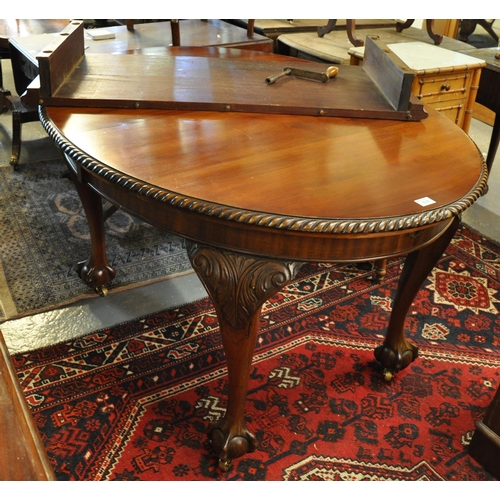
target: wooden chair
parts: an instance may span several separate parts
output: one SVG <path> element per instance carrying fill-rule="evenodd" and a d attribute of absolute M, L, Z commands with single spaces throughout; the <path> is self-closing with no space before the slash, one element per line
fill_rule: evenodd
<path fill-rule="evenodd" d="M 478 25 L 482 27 L 494 40 L 498 45 L 499 41 L 499 35 L 494 31 L 493 26 L 495 20 L 475 19 L 462 19 L 460 22 L 460 27 L 458 35 L 459 40 L 466 42 L 468 41 L 468 37 L 472 34 Z"/>

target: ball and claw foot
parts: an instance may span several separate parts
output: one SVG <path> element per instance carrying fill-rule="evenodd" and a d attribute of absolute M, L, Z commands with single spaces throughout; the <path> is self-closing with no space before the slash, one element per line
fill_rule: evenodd
<path fill-rule="evenodd" d="M 93 291 L 105 298 L 109 294 L 108 284 L 112 281 L 116 274 L 115 270 L 108 266 L 95 267 L 88 265 L 86 261 L 78 263 L 76 271 L 84 283 L 85 283 L 94 290 Z"/>
<path fill-rule="evenodd" d="M 109 291 L 107 287 L 105 286 L 98 286 L 100 287 L 95 287 L 94 290 L 96 293 L 102 297 L 104 297 L 108 296 Z"/>
<path fill-rule="evenodd" d="M 255 451 L 257 446 L 255 436 L 246 429 L 242 429 L 237 433 L 233 431 L 224 429 L 222 425 L 212 429 L 210 433 L 210 440 L 215 452 L 219 454 L 218 466 L 220 470 L 227 472 L 230 468 L 234 459 L 240 457 L 249 452 Z"/>
<path fill-rule="evenodd" d="M 379 363 L 383 366 L 383 377 L 386 382 L 390 382 L 393 378 L 395 373 L 405 368 L 418 357 L 418 348 L 406 340 L 405 341 L 402 349 L 397 350 L 385 344 L 380 346 L 375 349 L 375 357 Z"/>
<path fill-rule="evenodd" d="M 226 472 L 231 468 L 232 464 L 232 460 L 226 459 L 228 460 L 219 459 L 218 464 L 219 469 L 224 472 Z"/>

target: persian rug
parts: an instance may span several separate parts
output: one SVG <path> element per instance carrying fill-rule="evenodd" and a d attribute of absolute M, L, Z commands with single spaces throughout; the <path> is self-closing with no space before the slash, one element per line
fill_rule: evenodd
<path fill-rule="evenodd" d="M 467 449 L 476 425 L 496 392 L 500 379 L 500 248 L 467 228 L 461 228 L 413 302 L 406 324 L 407 337 L 420 347 L 418 359 L 386 383 L 372 351 L 384 338 L 403 259 L 389 260 L 384 283 L 374 284 L 371 265 L 306 264 L 295 280 L 263 306 L 246 407 L 246 418 L 259 443 L 257 450 L 235 460 L 227 473 L 220 470 L 206 433 L 209 426 L 224 414 L 227 394 L 226 366 L 215 313 L 209 298 L 140 318 L 43 349 L 12 356 L 19 378 L 58 480 L 90 481 L 181 480 L 226 481 L 373 481 L 388 480 L 413 481 L 487 481 L 495 479 L 468 455 Z"/>
<path fill-rule="evenodd" d="M 72 181 L 64 175 L 67 171 L 62 159 L 23 165 L 16 171 L 9 167 L 0 169 L 0 286 L 0 321 L 27 315 L 58 307 L 88 296 L 97 296 L 76 274 L 76 263 L 86 260 L 90 254 L 90 237 L 83 209 Z M 118 271 L 110 288 L 111 292 L 192 272 L 183 239 L 158 230 L 121 211 L 117 211 L 106 220 L 106 239 L 109 264 Z"/>

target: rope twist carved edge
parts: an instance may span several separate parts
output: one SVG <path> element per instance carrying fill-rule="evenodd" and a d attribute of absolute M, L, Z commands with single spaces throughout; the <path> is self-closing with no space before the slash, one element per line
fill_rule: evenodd
<path fill-rule="evenodd" d="M 318 233 L 350 234 L 390 232 L 421 227 L 446 220 L 458 215 L 467 209 L 481 196 L 487 185 L 488 172 L 482 153 L 477 150 L 482 166 L 481 176 L 476 184 L 466 196 L 448 206 L 402 217 L 372 219 L 368 220 L 358 219 L 345 219 L 339 220 L 292 217 L 249 211 L 207 202 L 162 189 L 121 173 L 91 157 L 67 140 L 48 118 L 45 107 L 39 105 L 39 116 L 42 124 L 49 136 L 62 151 L 88 171 L 130 191 L 175 207 L 224 220 L 276 229 L 301 232 Z"/>

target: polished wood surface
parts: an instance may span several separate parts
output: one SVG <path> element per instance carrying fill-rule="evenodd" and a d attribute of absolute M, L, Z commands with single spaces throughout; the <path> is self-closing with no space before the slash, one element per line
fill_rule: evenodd
<path fill-rule="evenodd" d="M 6 20 L 3 24 L 0 20 L 0 30 L 11 33 L 10 39 L 3 39 L 6 48 L 2 50 L 2 38 L 0 38 L 0 58 L 3 50 L 8 52 L 9 44 L 17 96 L 5 91 L 0 94 L 0 112 L 5 108 L 13 111 L 13 134 L 11 164 L 16 166 L 19 160 L 21 145 L 21 124 L 37 119 L 36 106 L 29 106 L 17 97 L 23 95 L 29 84 L 39 75 L 37 54 L 52 42 L 69 24 L 69 20 L 32 20 L 28 22 L 21 20 Z M 255 33 L 250 36 L 247 30 L 219 20 L 181 20 L 179 24 L 182 30 L 182 44 L 191 47 L 219 47 L 244 49 L 268 52 L 273 51 L 273 41 Z M 163 21 L 136 25 L 132 31 L 125 26 L 113 26 L 105 29 L 114 35 L 113 39 L 95 40 L 89 36 L 85 36 L 85 52 L 89 54 L 101 53 L 129 53 L 149 48 L 169 50 L 174 43 L 170 22 Z M 1 90 L 1 72 L 0 74 L 0 92 Z M 14 21 L 20 21 L 17 25 Z"/>
<path fill-rule="evenodd" d="M 204 57 L 201 53 L 195 56 L 175 57 L 142 54 L 138 57 L 118 54 L 85 54 L 83 23 L 73 22 L 37 56 L 39 71 L 39 82 L 33 90 L 40 95 L 40 104 L 54 106 L 107 107 L 153 109 L 184 109 L 200 111 L 235 111 L 330 116 L 381 118 L 407 120 L 421 120 L 427 116 L 420 102 L 411 98 L 411 84 L 414 72 L 402 68 L 403 64 L 387 47 L 375 39 L 367 38 L 364 67 L 345 66 L 339 74 L 338 68 L 301 60 L 287 61 L 289 65 L 279 64 L 277 57 L 250 61 L 243 57 L 232 58 Z M 144 79 L 144 67 L 148 67 L 148 78 Z"/>
<path fill-rule="evenodd" d="M 0 19 L 0 47 L 8 48 L 8 40 L 13 37 L 36 35 L 48 33 L 56 33 L 61 31 L 70 21 L 69 19 Z"/>
<path fill-rule="evenodd" d="M 148 110 L 50 108 L 49 116 L 65 137 L 91 156 L 129 176 L 167 191 L 222 206 L 289 217 L 340 220 L 366 220 L 390 217 L 409 217 L 444 207 L 465 196 L 479 177 L 481 166 L 478 151 L 465 133 L 450 126 L 447 120 L 431 110 L 433 118 L 414 123 L 355 119 L 338 119 L 281 115 Z M 436 202 L 428 207 L 419 206 L 414 200 L 429 196 Z M 446 144 L 446 148 L 436 148 L 436 136 Z M 147 161 L 130 162 L 130 158 L 145 156 Z"/>
<path fill-rule="evenodd" d="M 247 30 L 219 20 L 180 20 L 180 27 L 182 35 L 181 45 L 188 47 L 209 47 L 213 46 L 254 50 L 268 52 L 272 52 L 273 41 L 264 36 L 256 34 L 249 38 L 247 34 Z M 133 31 L 127 30 L 127 26 L 112 26 L 104 28 L 116 36 L 112 39 L 94 40 L 87 36 L 85 40 L 86 53 L 122 53 L 127 51 L 151 47 L 169 47 L 173 43 L 171 33 L 170 22 L 162 21 L 152 23 L 136 24 Z M 20 51 L 27 55 L 31 55 L 32 61 L 35 62 L 37 53 L 50 43 L 51 39 L 68 25 L 67 21 L 50 32 L 44 31 L 51 34 L 32 33 L 28 36 L 11 36 L 12 41 Z"/>
<path fill-rule="evenodd" d="M 0 331 L 0 481 L 21 481 L 54 480 L 55 476 L 45 451 L 43 445 L 23 394 L 7 348 Z"/>
<path fill-rule="evenodd" d="M 197 19 L 180 19 L 179 23 L 180 45 L 194 47 L 208 46 L 233 47 L 269 52 L 273 52 L 273 41 L 265 36 L 255 33 L 249 33 L 247 29 L 239 27 L 218 19 L 201 20 Z M 164 46 L 175 45 L 171 33 L 170 22 L 164 22 L 134 24 L 134 31 L 128 35 L 129 45 L 126 50 L 136 49 L 143 47 Z M 105 28 L 115 33 L 118 39 L 124 36 L 123 27 Z M 149 43 L 151 39 L 156 39 L 155 43 Z M 133 46 L 135 38 L 137 46 Z M 121 46 L 118 50 L 125 50 Z"/>
<path fill-rule="evenodd" d="M 81 279 L 98 291 L 112 279 L 115 272 L 106 259 L 102 198 L 160 228 L 184 236 L 192 266 L 207 289 L 216 309 L 228 367 L 228 399 L 226 416 L 214 424 L 210 436 L 222 468 L 259 445 L 246 425 L 244 412 L 247 386 L 263 303 L 293 279 L 304 261 L 333 262 L 361 261 L 407 254 L 384 342 L 375 351 L 375 357 L 382 366 L 386 380 L 407 367 L 416 357 L 419 349 L 404 337 L 405 318 L 417 293 L 458 228 L 459 216 L 484 192 L 488 175 L 481 153 L 466 134 L 433 109 L 422 122 L 251 113 L 93 108 L 41 107 L 40 116 L 43 126 L 62 151 L 88 218 L 92 244 L 90 257 L 79 265 Z M 260 54 L 260 58 L 278 57 Z"/>
<path fill-rule="evenodd" d="M 326 83 L 292 76 L 283 78 L 271 86 L 265 80 L 272 75 L 281 74 L 284 68 L 276 62 L 271 61 L 257 65 L 252 61 L 238 58 L 231 62 L 217 58 L 195 57 L 159 58 L 155 56 L 145 56 L 140 59 L 124 55 L 93 55 L 89 54 L 60 88 L 52 92 L 44 86 L 43 71 L 40 72 L 40 103 L 51 106 L 104 107 L 155 109 L 175 109 L 253 112 L 323 116 L 372 117 L 383 119 L 416 120 L 424 119 L 427 115 L 419 101 L 411 100 L 409 84 L 406 93 L 402 92 L 403 84 L 392 86 L 394 99 L 390 100 L 364 68 L 348 66 L 343 67 L 339 75 Z M 296 60 L 293 69 L 302 72 L 308 71 L 315 74 L 326 74 L 328 66 Z M 57 63 L 49 74 L 65 74 Z M 145 80 L 142 73 L 144 63 L 149 67 L 149 78 Z M 205 73 L 210 75 L 209 81 L 204 77 Z M 65 64 L 69 58 L 60 58 Z"/>

